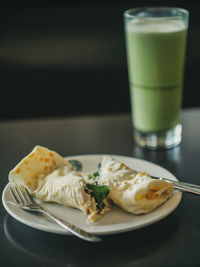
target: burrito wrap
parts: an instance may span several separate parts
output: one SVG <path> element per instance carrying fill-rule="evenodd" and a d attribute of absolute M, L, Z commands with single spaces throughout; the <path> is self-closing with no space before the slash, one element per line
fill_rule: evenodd
<path fill-rule="evenodd" d="M 137 214 L 141 214 L 146 213 L 151 211 L 160 205 L 173 195 L 173 187 L 171 183 L 167 181 L 161 180 L 152 179 L 148 173 L 144 172 L 138 172 L 130 168 L 123 163 L 119 162 L 118 161 L 107 156 L 105 156 L 102 161 L 101 166 L 100 172 L 99 183 L 106 185 L 110 188 L 110 197 L 116 205 L 120 206 L 125 210 L 132 213 Z"/>

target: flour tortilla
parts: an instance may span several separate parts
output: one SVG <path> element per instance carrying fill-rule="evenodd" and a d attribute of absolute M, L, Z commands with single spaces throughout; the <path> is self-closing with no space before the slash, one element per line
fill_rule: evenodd
<path fill-rule="evenodd" d="M 40 185 L 44 180 L 45 177 L 49 174 L 55 169 L 60 168 L 58 167 L 70 166 L 70 163 L 68 162 L 62 157 L 57 153 L 46 148 L 41 146 L 37 146 L 32 150 L 33 151 L 29 154 L 23 159 L 17 165 L 14 169 L 10 171 L 9 176 L 9 181 L 22 185 L 27 188 L 30 192 L 34 192 Z"/>
<path fill-rule="evenodd" d="M 85 192 L 86 183 L 81 174 L 73 169 L 71 164 L 56 152 L 41 146 L 36 146 L 30 154 L 20 161 L 14 169 L 9 172 L 9 181 L 25 187 L 30 193 L 32 195 L 43 201 L 55 202 L 65 206 L 73 207 L 81 210 L 88 215 L 88 222 L 93 222 L 100 218 L 103 214 L 112 208 L 108 197 L 104 201 L 105 207 L 99 213 L 94 197 Z"/>
<path fill-rule="evenodd" d="M 120 206 L 125 210 L 134 214 L 142 214 L 147 213 L 153 210 L 159 206 L 172 196 L 173 192 L 173 185 L 168 181 L 152 179 L 148 173 L 144 172 L 138 172 L 129 168 L 123 163 L 119 162 L 111 157 L 105 156 L 102 161 L 101 165 L 100 176 L 98 182 L 103 185 L 107 185 L 110 189 L 110 197 L 116 205 Z"/>

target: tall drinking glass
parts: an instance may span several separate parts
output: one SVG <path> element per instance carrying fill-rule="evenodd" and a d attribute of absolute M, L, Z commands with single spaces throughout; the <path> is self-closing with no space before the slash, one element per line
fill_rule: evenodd
<path fill-rule="evenodd" d="M 143 8 L 136 8 L 129 10 L 124 13 L 127 51 L 127 57 L 129 77 L 131 105 L 135 139 L 138 144 L 149 149 L 170 148 L 180 143 L 182 129 L 179 116 L 181 105 L 183 82 L 184 67 L 186 43 L 189 15 L 188 11 L 180 8 L 170 7 L 145 7 Z"/>

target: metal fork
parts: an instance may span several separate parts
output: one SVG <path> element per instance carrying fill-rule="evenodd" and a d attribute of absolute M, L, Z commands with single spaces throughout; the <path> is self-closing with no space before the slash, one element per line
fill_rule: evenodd
<path fill-rule="evenodd" d="M 175 188 L 181 191 L 191 193 L 198 195 L 200 195 L 200 186 L 198 185 L 188 183 L 177 181 L 172 180 L 167 178 L 161 177 L 150 176 L 154 179 L 157 179 L 164 180 L 168 181 L 172 183 L 174 187 Z"/>
<path fill-rule="evenodd" d="M 17 204 L 17 206 L 24 210 L 28 211 L 39 212 L 44 214 L 51 218 L 54 221 L 59 225 L 76 236 L 87 241 L 96 242 L 100 241 L 102 240 L 98 237 L 93 235 L 81 229 L 76 226 L 71 224 L 56 216 L 52 214 L 47 210 L 40 206 L 32 197 L 29 193 L 27 189 L 21 186 L 13 185 L 10 187 L 10 191 L 15 203 Z"/>

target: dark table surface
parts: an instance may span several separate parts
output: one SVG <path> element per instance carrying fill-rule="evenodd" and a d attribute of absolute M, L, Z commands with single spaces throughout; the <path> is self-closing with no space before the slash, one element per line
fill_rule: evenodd
<path fill-rule="evenodd" d="M 152 225 L 134 231 L 102 237 L 103 241 L 99 243 L 89 243 L 72 236 L 67 236 L 49 233 L 34 229 L 19 222 L 6 213 L 2 203 L 0 207 L 0 260 L 1 266 L 12 266 L 16 267 L 27 266 L 124 266 L 200 266 L 200 197 L 184 192 L 181 202 L 177 209 L 167 217 Z M 126 114 L 65 118 L 60 118 L 11 121 L 0 123 L 0 194 L 8 182 L 8 172 L 26 155 L 30 152 L 35 145 L 40 144 L 58 152 L 64 156 L 68 156 L 80 154 L 105 154 L 110 153 L 131 156 L 154 162 L 166 168 L 183 181 L 200 184 L 200 109 L 187 109 L 182 112 L 183 138 L 181 145 L 166 151 L 148 151 L 141 149 L 135 145 L 132 139 L 132 130 L 130 114 Z"/>

